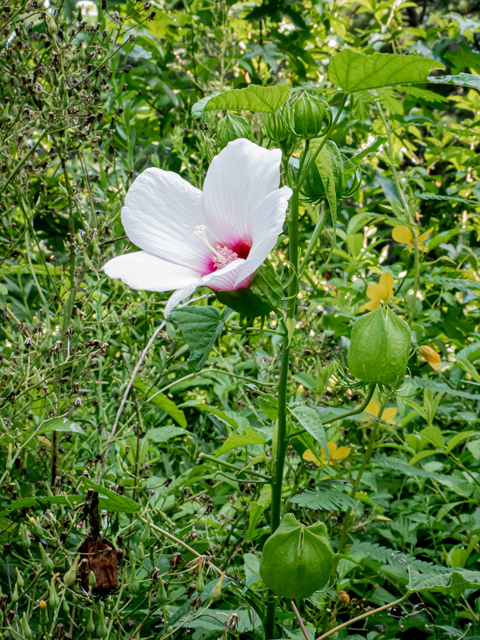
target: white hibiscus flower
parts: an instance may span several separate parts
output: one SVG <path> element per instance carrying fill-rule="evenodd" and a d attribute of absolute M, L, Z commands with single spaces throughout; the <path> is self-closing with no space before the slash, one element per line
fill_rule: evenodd
<path fill-rule="evenodd" d="M 255 271 L 264 261 L 275 245 L 284 223 L 289 199 L 292 194 L 290 187 L 279 188 L 280 176 L 281 150 L 267 150 L 245 139 L 239 139 L 232 142 L 214 158 L 207 172 L 203 192 L 190 184 L 175 173 L 153 168 L 147 169 L 137 178 L 127 194 L 122 214 L 122 221 L 127 235 L 142 251 L 115 257 L 103 267 L 110 277 L 119 279 L 134 289 L 161 292 L 176 290 L 166 305 L 165 316 L 181 301 L 193 293 L 198 286 L 206 286 L 214 290 L 235 290 L 248 287 Z"/>

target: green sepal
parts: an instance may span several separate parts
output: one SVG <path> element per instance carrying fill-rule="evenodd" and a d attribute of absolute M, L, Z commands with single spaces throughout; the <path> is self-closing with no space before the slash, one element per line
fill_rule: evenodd
<path fill-rule="evenodd" d="M 265 262 L 255 272 L 249 287 L 232 291 L 224 290 L 215 292 L 218 300 L 235 311 L 246 317 L 251 318 L 268 315 L 272 311 L 276 310 L 280 304 L 283 292 L 283 287 L 271 263 Z"/>

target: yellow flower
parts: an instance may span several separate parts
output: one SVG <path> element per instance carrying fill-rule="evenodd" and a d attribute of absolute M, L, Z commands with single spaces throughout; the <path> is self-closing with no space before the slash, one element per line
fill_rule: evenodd
<path fill-rule="evenodd" d="M 371 421 L 378 416 L 379 412 L 379 407 L 375 401 L 371 400 L 367 406 L 364 410 L 364 413 L 370 415 L 364 415 L 363 418 L 366 421 Z M 394 425 L 394 418 L 397 412 L 397 409 L 393 407 L 387 409 L 382 413 L 381 420 L 389 423 Z M 359 405 L 355 408 L 357 408 L 361 405 Z"/>
<path fill-rule="evenodd" d="M 342 446 L 338 448 L 336 444 L 332 442 L 328 442 L 327 445 L 329 450 L 330 456 L 330 465 L 333 465 L 336 461 L 343 460 L 349 456 L 351 449 L 346 447 Z M 320 459 L 309 449 L 304 452 L 302 457 L 305 460 L 313 462 L 318 465 L 322 464 L 327 466 L 328 462 L 325 451 L 322 446 L 321 451 Z"/>
<path fill-rule="evenodd" d="M 406 244 L 408 252 L 412 252 L 414 245 L 414 237 L 412 232 L 409 227 L 401 226 L 396 226 L 392 232 L 392 236 L 395 241 L 399 243 Z M 420 250 L 427 252 L 428 248 L 422 243 L 427 240 L 429 236 L 435 228 L 432 227 L 426 232 L 420 236 L 418 236 L 418 231 L 419 230 L 415 229 L 415 233 L 417 237 L 418 246 Z"/>
<path fill-rule="evenodd" d="M 394 281 L 393 276 L 389 273 L 385 273 L 380 276 L 379 284 L 369 285 L 366 292 L 367 296 L 371 301 L 361 306 L 358 312 L 361 312 L 367 309 L 371 311 L 378 307 L 381 302 L 393 296 L 393 289 Z"/>
<path fill-rule="evenodd" d="M 428 346 L 422 346 L 420 349 L 420 353 L 422 357 L 426 360 L 435 371 L 438 371 L 441 367 L 441 359 L 439 354 L 432 348 Z"/>

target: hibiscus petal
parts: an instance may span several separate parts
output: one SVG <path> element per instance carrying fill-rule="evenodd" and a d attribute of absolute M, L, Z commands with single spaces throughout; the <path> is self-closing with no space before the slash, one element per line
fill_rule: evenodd
<path fill-rule="evenodd" d="M 193 234 L 195 226 L 205 224 L 202 192 L 194 187 L 175 173 L 155 168 L 149 168 L 138 177 L 128 191 L 122 211 L 122 220 L 126 233 L 132 242 L 149 253 L 169 261 L 195 268 L 200 272 L 210 252 L 200 239 Z"/>
<path fill-rule="evenodd" d="M 237 285 L 253 273 L 264 261 L 270 252 L 275 246 L 279 236 L 282 231 L 288 205 L 288 201 L 292 194 L 292 190 L 289 187 L 285 186 L 274 191 L 261 200 L 255 208 L 252 217 L 252 237 L 253 243 L 247 259 L 238 271 L 237 278 Z"/>
<path fill-rule="evenodd" d="M 199 279 L 199 274 L 194 269 L 162 259 L 143 251 L 119 256 L 104 264 L 103 269 L 108 276 L 121 280 L 133 289 L 162 292 L 184 287 Z"/>
<path fill-rule="evenodd" d="M 393 424 L 394 422 L 394 418 L 397 413 L 397 409 L 393 407 L 392 407 L 385 410 L 382 415 L 382 420 Z"/>
<path fill-rule="evenodd" d="M 214 290 L 231 290 L 235 289 L 236 273 L 245 260 L 236 260 L 222 269 L 197 279 L 190 283 L 185 288 L 179 289 L 171 296 L 166 306 L 164 314 L 166 318 L 178 304 L 193 293 L 198 286 L 206 286 Z"/>
<path fill-rule="evenodd" d="M 278 188 L 280 179 L 281 150 L 267 150 L 245 139 L 239 139 L 229 143 L 213 160 L 208 170 L 204 185 L 204 196 L 205 212 L 211 241 L 227 245 L 232 249 L 251 245 L 254 219 L 253 214 L 256 207 L 267 195 Z"/>

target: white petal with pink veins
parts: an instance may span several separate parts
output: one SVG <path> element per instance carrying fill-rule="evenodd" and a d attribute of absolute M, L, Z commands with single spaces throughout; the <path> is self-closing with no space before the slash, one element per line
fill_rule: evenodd
<path fill-rule="evenodd" d="M 155 168 L 150 168 L 143 172 L 135 181 L 128 191 L 122 213 L 122 221 L 127 235 L 132 242 L 149 253 L 169 261 L 201 270 L 203 264 L 208 256 L 208 250 L 193 234 L 194 226 L 205 224 L 205 220 L 202 191 L 194 187 L 175 173 Z"/>
<path fill-rule="evenodd" d="M 253 223 L 253 214 L 260 201 L 270 193 L 278 188 L 280 180 L 280 167 L 282 154 L 279 149 L 267 150 L 245 139 L 239 139 L 229 143 L 213 160 L 208 170 L 204 185 L 204 202 L 209 238 L 212 243 L 226 244 L 234 251 L 237 244 L 248 242 L 251 246 Z"/>
<path fill-rule="evenodd" d="M 120 279 L 133 289 L 159 292 L 169 291 L 174 289 L 183 288 L 199 279 L 199 273 L 193 269 L 161 259 L 141 250 L 140 252 L 118 256 L 105 264 L 104 269 L 109 277 Z"/>

